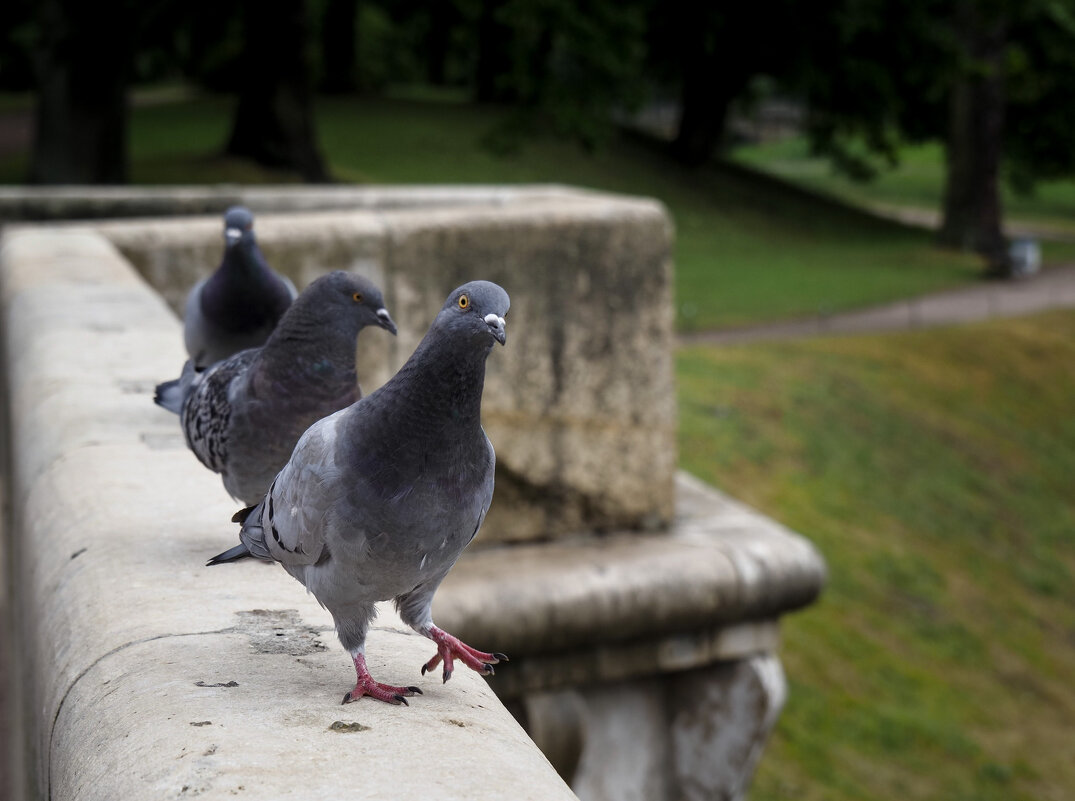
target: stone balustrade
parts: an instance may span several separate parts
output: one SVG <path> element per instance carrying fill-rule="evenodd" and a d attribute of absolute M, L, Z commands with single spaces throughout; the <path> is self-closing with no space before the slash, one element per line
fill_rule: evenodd
<path fill-rule="evenodd" d="M 325 190 L 109 190 L 96 208 L 92 194 L 32 192 L 19 208 L 0 192 L 8 217 L 202 212 L 206 215 L 7 227 L 0 254 L 9 394 L 13 559 L 36 782 L 56 798 L 224 795 L 242 788 L 260 799 L 301 786 L 310 798 L 338 790 L 341 772 L 366 773 L 356 760 L 421 751 L 423 768 L 400 777 L 389 758 L 372 796 L 462 795 L 434 788 L 449 775 L 465 776 L 468 788 L 527 798 L 571 797 L 569 791 L 500 706 L 504 702 L 583 800 L 741 798 L 787 692 L 778 657 L 778 617 L 812 602 L 824 582 L 824 564 L 807 540 L 675 469 L 670 223 L 659 203 L 558 187 Z M 474 644 L 512 655 L 488 683 L 462 670 L 445 686 L 432 681 L 408 709 L 335 702 L 354 676 L 324 614 L 282 570 L 254 563 L 205 570 L 203 559 L 233 542 L 233 508 L 218 480 L 186 452 L 175 419 L 149 402 L 154 382 L 176 375 L 184 357 L 174 309 L 186 288 L 220 260 L 220 210 L 236 201 L 255 209 L 259 239 L 272 265 L 302 284 L 328 269 L 354 269 L 382 282 L 400 337 L 360 336 L 359 370 L 367 392 L 403 363 L 452 286 L 478 276 L 502 283 L 512 295 L 507 347 L 492 354 L 488 369 L 484 424 L 498 452 L 497 494 L 482 535 L 445 581 L 434 607 L 439 622 Z M 402 681 L 424 660 L 428 644 L 385 613 L 368 646 L 377 674 Z M 134 774 L 117 771 L 122 760 L 144 767 Z"/>

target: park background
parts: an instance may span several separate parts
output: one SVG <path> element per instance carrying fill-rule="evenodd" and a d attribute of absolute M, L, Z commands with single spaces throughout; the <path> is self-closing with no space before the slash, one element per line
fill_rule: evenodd
<path fill-rule="evenodd" d="M 654 197 L 666 204 L 676 224 L 676 310 L 679 332 L 693 337 L 677 354 L 681 466 L 810 538 L 829 562 L 830 582 L 817 605 L 785 621 L 783 651 L 791 695 L 751 788 L 753 799 L 1063 799 L 1075 792 L 1070 740 L 1075 720 L 1075 606 L 1072 602 L 1075 450 L 1075 311 L 1055 310 L 1024 317 L 902 332 L 728 345 L 698 344 L 697 334 L 835 314 L 943 290 L 1039 279 L 1010 277 L 1009 243 L 1018 236 L 1039 242 L 1046 273 L 1075 265 L 1075 2 L 777 2 L 773 4 L 514 0 L 284 2 L 272 9 L 254 2 L 47 2 L 9 2 L 0 13 L 0 183 L 561 183 Z"/>

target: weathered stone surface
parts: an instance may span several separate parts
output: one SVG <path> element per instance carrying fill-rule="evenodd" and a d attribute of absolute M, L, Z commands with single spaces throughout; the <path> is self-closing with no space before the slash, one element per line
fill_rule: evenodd
<path fill-rule="evenodd" d="M 512 673 L 492 679 L 499 693 L 509 698 L 522 692 L 692 668 L 716 661 L 776 648 L 776 627 L 763 622 L 813 602 L 825 581 L 825 564 L 809 541 L 682 472 L 677 477 L 677 514 L 672 530 L 662 534 L 633 533 L 488 548 L 468 554 L 445 580 L 433 609 L 439 620 L 465 633 L 471 641 L 489 643 L 513 656 Z"/>
<path fill-rule="evenodd" d="M 692 670 L 619 681 L 607 681 L 528 695 L 522 703 L 527 723 L 539 747 L 558 756 L 554 764 L 582 801 L 740 801 L 744 799 L 760 755 L 786 699 L 786 685 L 780 663 L 772 653 L 761 651 L 729 661 L 720 661 Z"/>
<path fill-rule="evenodd" d="M 571 793 L 478 675 L 460 669 L 447 686 L 417 670 L 433 651 L 430 642 L 404 629 L 389 608 L 384 609 L 367 643 L 371 667 L 383 680 L 414 682 L 427 692 L 404 709 L 368 701 L 341 707 L 338 701 L 354 681 L 353 669 L 332 632 L 331 619 L 302 588 L 274 566 L 251 562 L 207 570 L 204 559 L 235 542 L 234 503 L 183 447 L 174 417 L 151 404 L 152 381 L 182 357 L 178 323 L 107 243 L 90 232 L 7 231 L 0 249 L 0 281 L 12 425 L 11 500 L 18 546 L 13 564 L 31 730 L 27 732 L 36 797 L 74 799 L 226 797 L 245 791 L 258 798 L 337 798 L 350 792 L 369 798 L 434 797 L 502 798 L 505 764 L 519 777 L 522 798 L 570 800 Z"/>
<path fill-rule="evenodd" d="M 259 215 L 256 224 L 260 243 L 273 268 L 292 277 L 300 287 L 328 269 L 352 269 L 382 284 L 400 335 L 360 338 L 359 379 L 367 392 L 386 380 L 412 352 L 449 291 L 464 281 L 483 278 L 501 283 L 512 295 L 507 347 L 492 354 L 487 373 L 483 421 L 498 453 L 497 494 L 479 543 L 542 539 L 590 530 L 659 529 L 671 522 L 676 458 L 672 299 L 671 226 L 665 210 L 655 202 L 595 193 L 543 187 L 510 191 L 474 190 L 456 193 L 415 190 L 414 196 L 373 191 L 361 210 Z M 221 230 L 218 216 L 110 222 L 96 225 L 177 310 L 193 281 L 211 271 L 220 259 Z"/>
<path fill-rule="evenodd" d="M 166 217 L 180 215 L 222 214 L 227 207 L 238 204 L 249 206 L 256 212 L 321 211 L 335 209 L 379 209 L 501 204 L 515 202 L 521 195 L 529 198 L 560 195 L 569 192 L 578 195 L 580 190 L 554 184 L 517 186 L 489 185 L 356 186 L 352 185 L 306 186 L 288 184 L 273 186 L 214 185 L 159 186 L 0 186 L 0 220 L 92 220 L 118 218 Z"/>
<path fill-rule="evenodd" d="M 676 797 L 684 801 L 741 800 L 746 798 L 749 784 L 768 738 L 784 705 L 787 693 L 786 683 L 780 661 L 770 653 L 753 658 L 715 665 L 676 677 L 670 695 L 671 733 Z"/>

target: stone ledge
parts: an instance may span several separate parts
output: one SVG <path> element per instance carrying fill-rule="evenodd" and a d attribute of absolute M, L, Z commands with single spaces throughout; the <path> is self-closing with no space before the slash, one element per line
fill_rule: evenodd
<path fill-rule="evenodd" d="M 461 796 L 480 798 L 574 799 L 573 795 L 480 676 L 461 669 L 446 686 L 417 670 L 430 653 L 431 643 L 403 629 L 390 610 L 384 610 L 368 644 L 371 666 L 384 680 L 413 681 L 427 692 L 404 709 L 366 701 L 342 707 L 338 701 L 354 680 L 350 661 L 337 643 L 327 613 L 280 569 L 254 562 L 207 570 L 204 559 L 235 541 L 234 507 L 217 480 L 179 447 L 160 447 L 177 439 L 175 418 L 152 406 L 147 389 L 182 360 L 178 323 L 107 242 L 88 231 L 6 233 L 0 249 L 0 283 L 9 392 L 10 501 L 13 507 L 15 600 L 24 660 L 20 670 L 31 731 L 25 732 L 33 765 L 30 785 L 41 798 L 86 799 L 229 797 L 245 791 L 257 798 L 337 798 L 351 791 L 370 798 Z"/>
<path fill-rule="evenodd" d="M 450 289 L 477 276 L 503 284 L 512 295 L 507 348 L 497 350 L 487 373 L 482 420 L 498 452 L 498 497 L 477 544 L 545 539 L 588 530 L 664 528 L 672 518 L 676 455 L 672 304 L 671 221 L 657 201 L 553 186 L 511 187 L 341 187 L 250 191 L 260 242 L 271 264 L 301 287 L 328 269 L 352 269 L 380 283 L 400 332 L 395 338 L 373 330 L 362 335 L 358 363 L 361 384 L 367 393 L 388 378 L 412 352 Z M 176 310 L 190 287 L 219 263 L 221 242 L 220 216 L 177 216 L 187 192 L 212 200 L 215 189 L 177 189 L 172 217 L 43 226 L 13 226 L 11 230 L 103 234 Z M 164 203 L 172 192 L 111 188 L 89 192 Z M 336 208 L 309 212 L 306 207 L 327 196 L 341 201 Z M 180 362 L 160 378 L 178 374 Z"/>
<path fill-rule="evenodd" d="M 229 206 L 239 204 L 250 206 L 257 212 L 290 212 L 341 209 L 424 207 L 471 204 L 475 205 L 510 204 L 524 197 L 575 196 L 600 193 L 556 184 L 511 186 L 495 185 L 358 186 L 352 185 L 308 186 L 303 185 L 249 186 L 223 184 L 214 186 L 0 186 L 0 220 L 89 220 L 134 217 L 166 217 L 178 215 L 219 215 Z"/>
<path fill-rule="evenodd" d="M 690 669 L 718 661 L 775 651 L 778 640 L 775 618 L 815 601 L 825 581 L 825 564 L 811 542 L 683 472 L 677 476 L 677 516 L 670 533 L 649 535 L 625 534 L 544 543 L 493 547 L 469 553 L 446 578 L 433 609 L 438 620 L 468 640 L 501 650 L 512 656 L 511 668 L 491 680 L 501 697 L 512 697 L 527 692 Z"/>

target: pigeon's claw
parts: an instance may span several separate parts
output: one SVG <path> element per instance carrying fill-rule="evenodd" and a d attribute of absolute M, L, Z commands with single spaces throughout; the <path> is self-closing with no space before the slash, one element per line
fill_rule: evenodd
<path fill-rule="evenodd" d="M 368 696 L 395 705 L 409 705 L 404 698 L 416 695 L 421 695 L 422 691 L 418 687 L 412 686 L 402 687 L 384 684 L 376 681 L 371 677 L 366 667 L 365 660 L 363 654 L 353 655 L 357 677 L 356 686 L 343 697 L 342 705 L 356 701 L 363 696 Z"/>
<path fill-rule="evenodd" d="M 443 660 L 443 682 L 447 682 L 454 670 L 454 659 L 457 658 L 470 668 L 484 675 L 494 675 L 493 665 L 502 661 L 508 661 L 508 656 L 498 652 L 489 653 L 480 651 L 465 644 L 455 637 L 433 625 L 426 635 L 437 644 L 437 652 L 421 669 L 422 674 L 433 671 Z"/>

